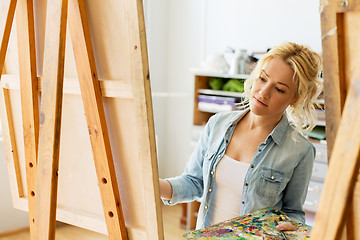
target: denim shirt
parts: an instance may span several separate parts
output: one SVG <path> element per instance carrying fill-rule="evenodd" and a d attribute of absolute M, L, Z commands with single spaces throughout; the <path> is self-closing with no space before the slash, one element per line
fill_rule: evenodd
<path fill-rule="evenodd" d="M 238 216 L 267 207 L 272 207 L 284 211 L 292 220 L 303 223 L 305 214 L 302 208 L 306 197 L 309 181 L 312 173 L 313 163 L 315 156 L 315 147 L 299 133 L 292 134 L 295 130 L 289 123 L 285 112 L 282 118 L 263 143 L 259 145 L 246 174 L 243 187 L 241 209 Z M 249 110 L 220 113 L 213 115 L 205 126 L 199 141 L 186 166 L 184 173 L 180 176 L 166 179 L 172 185 L 172 197 L 169 201 L 163 200 L 164 204 L 171 205 L 182 202 L 189 202 L 202 197 L 197 220 L 196 230 L 208 226 L 213 213 L 213 203 L 216 167 L 219 161 L 223 157 L 236 125 Z M 241 151 L 241 145 L 238 150 Z"/>

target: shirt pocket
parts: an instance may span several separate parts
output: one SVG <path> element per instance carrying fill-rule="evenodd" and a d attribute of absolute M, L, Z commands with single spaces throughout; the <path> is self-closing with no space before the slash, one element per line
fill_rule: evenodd
<path fill-rule="evenodd" d="M 260 177 L 258 181 L 258 185 L 256 189 L 257 194 L 262 197 L 267 198 L 273 198 L 279 195 L 280 193 L 282 183 L 284 178 L 284 174 L 283 172 L 267 168 L 263 168 L 260 173 Z"/>

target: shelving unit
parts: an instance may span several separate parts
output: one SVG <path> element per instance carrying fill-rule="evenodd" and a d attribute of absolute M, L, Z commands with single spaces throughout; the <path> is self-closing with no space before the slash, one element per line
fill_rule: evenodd
<path fill-rule="evenodd" d="M 194 74 L 194 104 L 193 111 L 194 109 L 193 120 L 193 125 L 205 125 L 208 120 L 215 112 L 208 112 L 202 111 L 198 109 L 198 98 L 200 94 L 229 97 L 243 98 L 243 93 L 239 93 L 223 91 L 214 90 L 210 89 L 209 82 L 210 77 L 216 77 L 228 79 L 247 79 L 250 75 L 238 74 L 234 75 L 215 73 L 199 71 L 195 71 Z"/>

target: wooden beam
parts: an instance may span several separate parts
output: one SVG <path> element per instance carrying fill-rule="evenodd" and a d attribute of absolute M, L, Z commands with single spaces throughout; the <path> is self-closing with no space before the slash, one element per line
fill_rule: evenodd
<path fill-rule="evenodd" d="M 326 117 L 326 127 L 327 151 L 328 159 L 331 159 L 332 150 L 334 145 L 336 135 L 340 121 L 344 101 L 342 101 L 342 91 L 339 72 L 338 41 L 338 31 L 337 27 L 338 25 L 336 12 L 338 7 L 333 1 L 322 1 L 320 6 L 321 20 L 321 30 L 323 54 L 324 89 L 324 94 Z"/>
<path fill-rule="evenodd" d="M 143 8 L 143 0 L 125 0 L 125 6 L 129 36 L 129 43 L 131 66 L 132 87 L 136 110 L 137 125 L 141 134 L 138 137 L 139 155 L 143 177 L 144 195 L 147 200 L 145 209 L 147 209 L 146 216 L 148 239 L 164 239 L 163 230 L 160 198 L 159 193 L 159 178 L 157 162 L 154 125 L 151 93 L 150 86 L 150 77 L 147 50 L 145 27 Z"/>
<path fill-rule="evenodd" d="M 349 221 L 347 221 L 348 235 L 348 239 L 360 239 L 360 227 L 359 229 L 360 221 L 360 194 L 360 175 L 358 175 L 357 180 L 355 184 L 355 188 L 353 194 L 353 199 L 351 205 L 348 217 Z M 360 161 L 360 159 L 357 160 Z"/>
<path fill-rule="evenodd" d="M 6 54 L 11 30 L 14 16 L 16 4 L 17 0 L 5 0 L 0 2 L 0 81 L 4 65 L 5 58 Z"/>
<path fill-rule="evenodd" d="M 83 0 L 69 0 L 69 16 L 68 21 L 73 48 L 77 68 L 84 107 L 96 170 L 101 196 L 109 237 L 110 240 L 120 239 L 127 240 L 127 235 L 118 186 L 114 164 L 111 149 L 108 131 L 105 116 L 96 67 L 87 20 L 84 2 Z"/>
<path fill-rule="evenodd" d="M 20 198 L 24 197 L 24 192 L 21 175 L 19 158 L 18 156 L 14 125 L 11 106 L 9 96 L 9 91 L 1 86 L 0 91 L 0 101 L 2 104 L 0 113 L 2 121 L 1 120 L 2 127 L 2 131 L 4 140 L 4 144 L 6 155 L 7 163 L 9 167 L 9 177 L 14 181 L 10 181 L 10 184 L 16 183 L 16 187 L 13 186 L 11 189 L 17 189 L 17 194 L 15 194 L 13 190 L 12 194 L 13 199 Z M 14 169 L 14 171 L 10 171 L 10 169 Z"/>
<path fill-rule="evenodd" d="M 17 38 L 18 42 L 19 71 L 20 79 L 20 86 L 21 102 L 23 126 L 24 146 L 28 200 L 29 217 L 30 233 L 31 239 L 35 239 L 34 232 L 34 223 L 32 220 L 35 216 L 36 174 L 36 168 L 39 132 L 39 124 L 38 87 L 36 65 L 35 38 L 34 25 L 33 4 L 32 0 L 19 0 L 16 11 Z"/>
<path fill-rule="evenodd" d="M 60 138 L 63 85 L 65 48 L 67 7 L 68 0 L 48 0 L 47 5 L 44 60 L 43 69 L 43 75 L 41 101 L 40 122 L 39 145 L 37 172 L 36 205 L 35 203 L 35 240 L 55 239 L 55 234 L 56 212 L 57 195 L 58 173 Z"/>
<path fill-rule="evenodd" d="M 340 239 L 344 224 L 346 209 L 349 203 L 352 199 L 356 181 L 359 172 L 360 160 L 360 113 L 354 110 L 360 109 L 360 70 L 359 68 L 351 82 L 337 135 L 329 166 L 329 168 L 322 195 L 311 236 L 311 239 Z"/>
<path fill-rule="evenodd" d="M 100 90 L 102 97 L 111 98 L 120 98 L 133 99 L 133 94 L 131 85 L 130 80 L 116 80 L 98 79 L 100 86 Z M 80 87 L 78 78 L 72 78 L 64 77 L 64 81 L 63 92 L 65 94 L 70 94 L 81 95 Z M 19 78 L 17 75 L 13 75 L 3 74 L 2 77 L 2 81 L 4 84 L 6 89 L 13 89 L 20 90 Z M 38 76 L 38 92 L 41 93 L 41 82 L 42 78 Z"/>

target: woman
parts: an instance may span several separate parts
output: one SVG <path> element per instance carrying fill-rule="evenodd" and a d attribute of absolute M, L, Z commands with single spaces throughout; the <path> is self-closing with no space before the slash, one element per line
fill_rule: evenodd
<path fill-rule="evenodd" d="M 305 131 L 309 131 L 315 126 L 314 104 L 322 89 L 322 85 L 319 79 L 321 64 L 320 56 L 305 46 L 292 43 L 283 43 L 269 51 L 259 62 L 249 78 L 245 83 L 245 93 L 249 104 L 245 109 L 217 114 L 211 117 L 205 127 L 201 137 L 182 175 L 177 177 L 160 181 L 161 196 L 165 204 L 175 204 L 181 202 L 188 202 L 202 197 L 197 223 L 197 229 L 201 228 L 266 207 L 273 207 L 283 211 L 293 220 L 304 223 L 304 212 L 302 208 L 306 195 L 315 156 L 315 148 L 301 133 Z M 282 223 L 277 226 L 278 230 L 294 230 L 294 226 L 288 223 Z"/>

